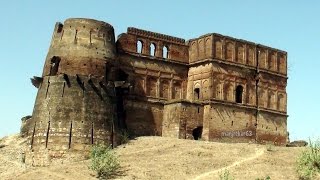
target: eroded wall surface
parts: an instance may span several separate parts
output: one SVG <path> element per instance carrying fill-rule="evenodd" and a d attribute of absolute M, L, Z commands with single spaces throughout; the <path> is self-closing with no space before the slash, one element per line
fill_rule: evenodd
<path fill-rule="evenodd" d="M 205 35 L 198 38 L 189 40 L 189 53 L 190 67 L 188 73 L 187 98 L 190 101 L 199 101 L 205 103 L 203 138 L 205 139 L 241 142 L 247 141 L 256 141 L 262 143 L 270 142 L 283 145 L 286 143 L 285 136 L 286 136 L 287 102 L 286 88 L 287 82 L 287 63 L 286 59 L 287 53 L 283 51 L 258 44 L 213 33 Z M 240 135 L 241 132 L 250 131 L 250 137 Z"/>
<path fill-rule="evenodd" d="M 214 141 L 237 142 L 255 142 L 256 134 L 256 120 L 255 113 L 256 113 L 255 109 L 250 109 L 240 105 L 236 105 L 232 106 L 225 104 L 226 105 L 215 103 L 211 103 L 213 104 L 206 105 L 204 109 L 204 123 L 203 137 L 205 140 Z"/>
<path fill-rule="evenodd" d="M 64 157 L 68 154 L 83 154 L 79 158 L 84 158 L 93 144 L 115 144 L 114 135 L 118 124 L 115 117 L 115 112 L 113 84 L 110 80 L 115 76 L 112 75 L 116 53 L 116 48 L 113 27 L 105 22 L 89 19 L 81 19 L 67 19 L 63 24 L 57 23 L 54 30 L 50 48 L 45 63 L 42 77 L 35 77 L 32 82 L 38 88 L 38 92 L 34 107 L 32 118 L 25 123 L 28 128 L 29 150 L 26 157 L 26 161 L 33 165 L 47 165 L 56 158 Z"/>
<path fill-rule="evenodd" d="M 204 115 L 203 105 L 199 103 L 193 103 L 186 101 L 173 101 L 165 104 L 164 108 L 164 112 L 162 132 L 162 136 L 167 137 L 173 137 L 183 139 L 198 139 L 202 138 L 203 122 L 203 113 Z"/>

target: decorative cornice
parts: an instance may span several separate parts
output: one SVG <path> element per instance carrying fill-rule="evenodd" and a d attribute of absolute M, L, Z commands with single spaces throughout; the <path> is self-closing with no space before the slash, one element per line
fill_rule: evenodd
<path fill-rule="evenodd" d="M 185 45 L 185 40 L 181 38 L 176 37 L 163 34 L 153 32 L 140 29 L 134 28 L 135 27 L 130 27 L 127 29 L 127 33 L 130 34 L 132 34 L 146 37 L 150 38 L 154 38 L 155 39 L 167 41 L 173 43 L 184 45 Z"/>

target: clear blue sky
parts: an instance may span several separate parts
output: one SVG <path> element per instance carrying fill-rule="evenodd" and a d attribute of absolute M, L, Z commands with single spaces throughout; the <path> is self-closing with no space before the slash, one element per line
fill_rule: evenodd
<path fill-rule="evenodd" d="M 287 51 L 288 53 L 289 77 L 287 89 L 288 95 L 288 128 L 292 139 L 306 139 L 310 137 L 320 137 L 320 120 L 318 112 L 320 112 L 320 82 L 318 73 L 320 66 L 319 54 L 320 50 L 320 1 L 315 1 L 270 0 L 266 1 L 248 0 L 195 1 L 181 0 L 152 1 L 129 0 L 125 1 L 83 0 L 72 1 L 60 0 L 49 1 L 37 0 L 28 1 L 2 0 L 0 8 L 0 95 L 0 137 L 6 135 L 19 132 L 21 117 L 32 114 L 33 107 L 37 90 L 30 82 L 29 78 L 35 75 L 40 76 L 51 38 L 54 26 L 57 21 L 63 22 L 66 18 L 75 17 L 92 18 L 108 22 L 114 26 L 117 35 L 126 31 L 127 27 L 132 26 L 175 36 L 187 39 L 194 38 L 207 33 L 214 32 L 259 43 Z"/>

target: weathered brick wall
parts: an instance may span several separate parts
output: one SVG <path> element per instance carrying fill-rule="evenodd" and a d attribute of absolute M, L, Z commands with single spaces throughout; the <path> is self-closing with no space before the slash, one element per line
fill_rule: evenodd
<path fill-rule="evenodd" d="M 287 111 L 286 106 L 287 108 L 287 96 L 286 92 L 287 78 L 283 77 L 276 76 L 265 73 L 263 73 L 263 72 L 259 74 L 258 93 L 259 98 L 258 99 L 258 104 L 259 108 L 263 109 L 267 109 L 284 113 L 288 112 Z"/>
<path fill-rule="evenodd" d="M 57 23 L 54 30 L 50 48 L 49 49 L 45 63 L 43 72 L 43 76 L 50 75 L 50 71 L 52 68 L 53 61 L 55 57 L 60 59 L 60 62 L 58 71 L 59 73 L 88 75 L 89 74 L 101 76 L 105 76 L 105 71 L 107 60 L 113 61 L 116 56 L 116 50 L 114 32 L 113 27 L 109 24 L 101 21 L 86 19 L 74 18 L 76 19 L 67 19 L 63 24 Z"/>
<path fill-rule="evenodd" d="M 213 92 L 212 85 L 213 76 L 212 69 L 212 63 L 207 63 L 203 64 L 199 64 L 199 65 L 194 67 L 190 67 L 188 74 L 187 99 L 191 101 L 198 100 L 210 100 L 212 97 Z M 195 89 L 199 89 L 199 92 L 196 92 Z"/>
<path fill-rule="evenodd" d="M 285 145 L 287 142 L 287 116 L 285 115 L 276 114 L 268 112 L 261 112 L 261 110 L 258 114 L 257 129 L 257 142 L 260 143 L 272 143 L 276 145 Z"/>
<path fill-rule="evenodd" d="M 78 77 L 68 76 L 68 81 L 63 74 L 58 76 L 49 76 L 45 77 L 39 89 L 35 105 L 32 119 L 28 122 L 30 127 L 28 131 L 30 147 L 34 152 L 48 150 L 49 154 L 49 158 L 58 156 L 63 151 L 75 150 L 82 151 L 88 151 L 92 144 L 97 144 L 101 143 L 108 144 L 113 144 L 113 130 L 114 112 L 109 93 L 101 86 L 102 82 L 98 79 L 90 79 L 82 76 Z"/>
<path fill-rule="evenodd" d="M 249 67 L 256 68 L 258 64 L 258 69 L 270 71 L 274 73 L 278 73 L 282 75 L 287 75 L 287 53 L 283 51 L 265 46 L 251 42 L 222 35 L 214 33 L 210 34 L 204 35 L 198 38 L 192 39 L 188 41 L 189 47 L 189 62 L 192 64 L 206 60 L 214 59 L 219 61 L 228 62 L 240 65 L 244 65 Z"/>
<path fill-rule="evenodd" d="M 205 140 L 214 141 L 240 142 L 255 141 L 255 133 L 256 135 L 255 126 L 256 121 L 255 114 L 255 109 L 249 109 L 243 106 L 235 106 L 225 105 L 218 103 L 214 103 L 216 104 L 211 104 L 205 105 L 204 110 L 203 137 Z"/>
<path fill-rule="evenodd" d="M 119 62 L 122 70 L 128 74 L 128 80 L 134 88 L 130 92 L 132 95 L 157 98 L 164 100 L 177 99 L 184 99 L 186 96 L 186 87 L 187 67 L 183 65 L 177 64 L 173 64 L 163 61 L 155 61 L 144 59 L 140 57 L 134 56 L 129 56 L 122 53 L 119 57 Z"/>
<path fill-rule="evenodd" d="M 184 39 L 179 38 L 166 35 L 143 30 L 135 28 L 128 28 L 128 32 L 123 34 L 119 35 L 117 43 L 117 48 L 119 52 L 124 53 L 124 52 L 142 56 L 151 58 L 156 59 L 160 59 L 165 60 L 171 62 L 176 62 L 186 64 L 188 63 L 188 47 L 185 43 Z M 155 46 L 154 54 L 152 54 L 151 45 Z M 137 43 L 141 43 L 141 48 L 140 53 Z M 167 53 L 164 52 L 166 48 L 167 49 Z"/>
<path fill-rule="evenodd" d="M 163 113 L 163 104 L 156 101 L 152 102 L 152 100 L 148 101 L 142 100 L 126 99 L 124 103 L 124 107 L 126 112 L 126 117 L 125 121 L 128 128 L 130 134 L 136 136 L 161 136 L 162 129 Z"/>
<path fill-rule="evenodd" d="M 189 43 L 189 63 L 192 63 L 197 61 L 206 59 L 211 58 L 213 58 L 213 36 L 212 34 L 208 34 L 200 37 L 196 39 L 193 39 L 189 40 L 188 45 Z"/>
<path fill-rule="evenodd" d="M 201 132 L 203 128 L 203 111 L 204 113 L 203 106 L 200 104 L 193 104 L 186 102 L 182 102 L 182 106 L 180 118 L 181 123 L 180 132 L 180 138 L 185 139 L 195 139 L 195 136 L 200 136 L 197 138 L 201 138 L 201 135 L 194 135 L 194 130 L 199 127 Z"/>
<path fill-rule="evenodd" d="M 180 117 L 182 108 L 180 103 L 172 103 L 164 105 L 163 121 L 162 130 L 162 136 L 165 137 L 180 138 L 181 119 Z"/>
<path fill-rule="evenodd" d="M 164 112 L 162 132 L 162 136 L 167 137 L 175 137 L 183 139 L 194 139 L 194 131 L 196 128 L 200 128 L 202 132 L 203 122 L 203 107 L 201 104 L 197 103 L 192 103 L 185 101 L 174 101 L 176 102 L 171 102 L 167 103 L 164 107 Z M 201 138 L 201 134 L 200 137 L 198 138 Z"/>
<path fill-rule="evenodd" d="M 57 22 L 53 35 L 51 43 L 44 67 L 42 78 L 38 78 L 39 87 L 33 113 L 31 120 L 27 122 L 30 153 L 27 153 L 26 160 L 34 165 L 45 165 L 53 159 L 58 158 L 62 158 L 70 152 L 77 153 L 86 153 L 91 148 L 92 144 L 116 144 L 115 140 L 117 127 L 115 116 L 116 109 L 112 101 L 112 96 L 114 95 L 112 83 L 107 82 L 108 77 L 113 66 L 116 54 L 114 31 L 112 26 L 104 22 L 88 19 L 68 19 L 62 24 Z"/>

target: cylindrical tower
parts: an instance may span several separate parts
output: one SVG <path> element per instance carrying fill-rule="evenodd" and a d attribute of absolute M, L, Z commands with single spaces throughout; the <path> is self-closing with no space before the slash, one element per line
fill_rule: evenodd
<path fill-rule="evenodd" d="M 58 23 L 56 24 L 48 54 L 45 63 L 42 78 L 35 103 L 32 117 L 28 124 L 29 130 L 28 134 L 31 152 L 26 155 L 26 161 L 35 165 L 48 165 L 53 158 L 65 157 L 71 151 L 73 156 L 88 151 L 91 145 L 99 143 L 109 144 L 113 143 L 115 113 L 114 106 L 111 99 L 113 92 L 106 80 L 108 72 L 112 66 L 116 56 L 116 51 L 114 33 L 113 27 L 107 23 L 90 19 L 75 19 L 67 19 L 64 24 Z"/>

